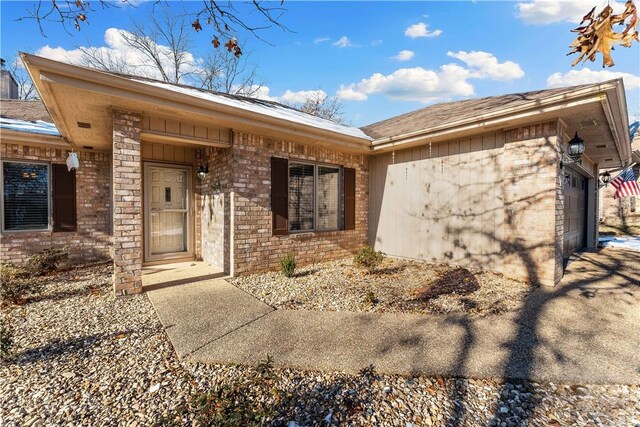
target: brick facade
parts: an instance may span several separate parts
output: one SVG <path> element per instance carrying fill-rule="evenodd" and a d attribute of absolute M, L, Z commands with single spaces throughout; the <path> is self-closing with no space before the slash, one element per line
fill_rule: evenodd
<path fill-rule="evenodd" d="M 114 289 L 117 295 L 124 295 L 142 292 L 143 233 L 142 176 L 140 131 L 141 127 L 141 116 L 135 113 L 112 111 L 113 129 L 113 248 L 114 270 Z"/>
<path fill-rule="evenodd" d="M 272 139 L 250 134 L 235 132 L 233 140 L 233 190 L 232 199 L 233 207 L 232 224 L 233 274 L 241 274 L 278 268 L 279 260 L 284 254 L 293 253 L 299 265 L 349 256 L 366 242 L 368 223 L 368 160 L 365 156 L 345 153 L 325 148 Z M 278 236 L 272 236 L 272 218 L 270 206 L 270 160 L 272 156 L 285 157 L 290 160 L 300 160 L 339 165 L 356 169 L 356 220 L 355 229 L 347 231 L 309 232 Z"/>
<path fill-rule="evenodd" d="M 233 186 L 232 181 L 232 159 L 233 149 L 207 148 L 201 150 L 194 166 L 196 171 L 201 164 L 207 166 L 209 171 L 207 177 L 203 180 L 196 179 L 195 186 L 196 197 L 195 202 L 196 213 L 195 218 L 195 243 L 196 257 L 205 261 L 212 266 L 226 272 L 231 272 L 231 198 Z M 219 194 L 215 194 L 219 185 Z"/>
<path fill-rule="evenodd" d="M 237 275 L 276 269 L 282 255 L 294 253 L 299 265 L 349 256 L 366 242 L 368 234 L 369 160 L 365 155 L 351 154 L 317 146 L 278 140 L 247 133 L 234 132 L 232 148 L 203 148 L 198 150 L 194 171 L 202 164 L 208 165 L 209 173 L 203 181 L 195 179 L 195 255 L 218 269 Z M 69 245 L 73 259 L 109 258 L 110 253 L 114 260 L 114 289 L 118 295 L 140 292 L 143 255 L 143 209 L 140 131 L 140 117 L 133 113 L 114 111 L 113 116 L 113 154 L 80 151 L 81 166 L 77 173 L 78 232 L 68 233 L 38 232 L 6 233 L 2 237 L 1 258 L 19 262 L 36 250 L 52 246 Z M 564 207 L 559 156 L 561 132 L 554 121 L 507 131 L 499 162 L 505 174 L 501 180 L 505 219 L 502 233 L 500 270 L 509 276 L 549 285 L 557 283 L 562 276 L 562 250 Z M 356 169 L 356 230 L 295 233 L 283 236 L 272 236 L 270 160 L 272 156 L 304 161 L 339 165 Z M 6 159 L 23 159 L 64 163 L 68 151 L 56 149 L 2 144 L 2 156 Z M 114 182 L 111 201 L 110 178 L 112 174 Z M 111 214 L 113 218 L 113 239 L 110 230 Z M 221 194 L 215 194 L 218 186 Z"/>
<path fill-rule="evenodd" d="M 551 122 L 508 131 L 503 155 L 504 175 L 504 199 L 505 218 L 503 251 L 504 249 L 503 272 L 507 275 L 534 283 L 554 286 L 562 276 L 562 249 L 564 208 L 560 168 L 560 140 L 556 123 Z"/>
<path fill-rule="evenodd" d="M 78 262 L 106 259 L 111 258 L 111 210 L 110 191 L 111 157 L 110 153 L 79 151 L 78 155 L 81 166 L 76 172 L 76 192 L 77 230 L 72 232 L 34 231 L 4 232 L 0 239 L 0 260 L 21 263 L 27 260 L 29 256 L 36 252 L 46 248 L 68 246 L 71 261 Z M 64 149 L 2 143 L 0 155 L 3 160 L 34 161 L 56 164 L 64 164 L 70 151 Z"/>

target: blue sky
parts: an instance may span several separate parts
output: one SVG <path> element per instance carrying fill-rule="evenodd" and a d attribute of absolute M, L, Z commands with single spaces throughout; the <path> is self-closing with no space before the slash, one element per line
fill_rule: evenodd
<path fill-rule="evenodd" d="M 315 2 L 287 1 L 284 6 L 287 10 L 281 20 L 291 31 L 274 28 L 259 33 L 270 45 L 244 35 L 251 58 L 258 65 L 260 80 L 266 84 L 261 95 L 276 100 L 295 100 L 303 96 L 299 91 L 322 90 L 332 96 L 339 95 L 344 105 L 345 120 L 360 126 L 437 102 L 547 88 L 552 86 L 578 84 L 621 76 L 625 78 L 629 111 L 632 115 L 640 112 L 640 48 L 638 43 L 627 49 L 618 47 L 612 55 L 617 65 L 603 71 L 600 57 L 593 63 L 571 67 L 572 57 L 565 56 L 573 37 L 569 30 L 577 25 L 575 21 L 596 4 L 581 0 L 562 2 L 536 0 L 532 2 Z M 33 3 L 28 1 L 13 2 L 1 1 L 1 53 L 3 58 L 12 58 L 17 50 L 45 54 L 55 58 L 72 60 L 75 46 L 105 46 L 105 32 L 110 28 L 129 29 L 133 20 L 142 20 L 151 13 L 153 4 L 141 2 L 135 7 L 128 6 L 95 11 L 89 16 L 90 24 L 78 32 L 72 29 L 70 35 L 55 23 L 45 25 L 46 38 L 41 35 L 35 22 L 30 20 L 17 21 Z M 194 35 L 193 58 L 203 57 L 212 48 L 209 42 L 212 30 L 205 26 L 204 32 Z M 199 2 L 169 3 L 173 13 L 193 12 Z"/>

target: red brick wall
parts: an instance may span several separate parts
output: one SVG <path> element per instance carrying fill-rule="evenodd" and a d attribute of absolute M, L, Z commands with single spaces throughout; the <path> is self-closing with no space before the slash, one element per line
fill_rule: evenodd
<path fill-rule="evenodd" d="M 368 160 L 365 156 L 345 153 L 325 148 L 266 138 L 260 136 L 236 132 L 233 139 L 233 213 L 232 226 L 233 232 L 234 274 L 262 271 L 278 268 L 279 259 L 284 255 L 290 253 L 295 254 L 298 265 L 349 256 L 366 242 L 368 222 Z M 302 160 L 340 165 L 356 169 L 356 230 L 342 231 L 300 233 L 284 236 L 272 236 L 272 218 L 270 204 L 270 160 L 272 156 L 285 157 L 291 160 Z"/>
<path fill-rule="evenodd" d="M 2 234 L 0 248 L 0 260 L 7 260 L 20 263 L 25 261 L 32 254 L 40 250 L 53 247 L 69 246 L 71 260 L 78 262 L 110 258 L 111 238 L 110 180 L 111 166 L 111 154 L 88 151 L 79 151 L 80 167 L 76 173 L 77 232 L 67 232 L 38 231 L 30 232 L 7 232 Z M 0 153 L 3 160 L 30 160 L 64 164 L 69 150 L 2 143 Z"/>
<path fill-rule="evenodd" d="M 141 118 L 138 114 L 113 110 L 112 114 L 113 124 L 113 239 L 114 277 L 114 290 L 118 296 L 141 292 L 142 288 L 143 234 L 142 181 L 141 146 L 140 138 Z"/>
<path fill-rule="evenodd" d="M 207 148 L 199 151 L 194 170 L 196 171 L 201 164 L 207 165 L 209 172 L 206 178 L 202 181 L 196 178 L 195 185 L 195 241 L 196 257 L 203 260 L 212 266 L 226 272 L 230 272 L 231 260 L 230 217 L 230 192 L 232 188 L 232 149 Z M 215 195 L 215 187 L 220 184 L 220 194 Z"/>

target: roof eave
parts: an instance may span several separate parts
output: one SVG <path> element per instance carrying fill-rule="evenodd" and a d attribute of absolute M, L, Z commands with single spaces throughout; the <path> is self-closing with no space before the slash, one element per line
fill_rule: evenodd
<path fill-rule="evenodd" d="M 478 115 L 455 122 L 435 126 L 394 136 L 375 139 L 372 144 L 373 150 L 382 152 L 393 147 L 401 146 L 416 140 L 424 140 L 476 129 L 499 126 L 499 124 L 520 116 L 534 115 L 567 107 L 569 105 L 602 100 L 598 96 L 609 90 L 619 90 L 620 85 L 616 80 L 598 84 L 585 88 L 580 88 L 573 92 L 550 96 L 537 101 L 534 105 L 524 105 L 516 107 L 499 109 L 490 113 Z"/>
<path fill-rule="evenodd" d="M 60 136 L 31 132 L 26 132 L 17 130 L 0 128 L 0 140 L 4 143 L 27 144 L 44 145 L 70 149 L 70 145 Z"/>
<path fill-rule="evenodd" d="M 267 125 L 272 128 L 277 127 L 286 132 L 293 126 L 298 133 L 305 134 L 307 138 L 347 143 L 351 147 L 369 151 L 371 144 L 371 140 L 315 127 L 301 123 L 272 117 L 226 105 L 213 102 L 159 87 L 149 85 L 98 71 L 71 65 L 24 53 L 20 53 L 22 59 L 40 94 L 46 105 L 51 105 L 49 111 L 55 123 L 63 135 L 69 135 L 62 119 L 62 114 L 56 106 L 53 97 L 48 94 L 45 81 L 41 77 L 50 82 L 65 82 L 62 84 L 73 85 L 73 81 L 84 84 L 76 86 L 86 90 L 95 89 L 99 86 L 114 90 L 118 90 L 121 96 L 127 93 L 151 100 L 162 100 L 163 104 L 170 108 L 182 109 L 187 105 L 191 107 L 198 107 L 204 110 L 226 115 L 239 121 L 244 120 L 254 125 Z"/>

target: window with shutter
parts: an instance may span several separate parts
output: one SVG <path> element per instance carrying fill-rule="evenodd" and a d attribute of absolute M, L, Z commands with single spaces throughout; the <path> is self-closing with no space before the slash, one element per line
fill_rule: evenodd
<path fill-rule="evenodd" d="M 340 186 L 340 168 L 336 167 L 322 166 L 318 166 L 317 177 L 317 230 L 336 230 L 340 228 L 340 206 L 339 202 Z"/>
<path fill-rule="evenodd" d="M 344 230 L 355 230 L 355 209 L 356 179 L 355 169 L 351 168 L 344 168 L 344 207 Z"/>
<path fill-rule="evenodd" d="M 288 160 L 283 158 L 271 157 L 271 191 L 272 225 L 272 235 L 285 235 L 289 233 L 288 197 L 288 181 L 289 177 L 288 166 Z"/>
<path fill-rule="evenodd" d="M 314 165 L 309 164 L 291 163 L 289 167 L 289 227 L 291 231 L 312 231 L 314 227 Z"/>
<path fill-rule="evenodd" d="M 33 230 L 46 230 L 49 226 L 49 164 L 5 161 L 2 164 L 2 198 L 3 206 L 2 219 L 3 230 L 10 231 Z"/>
<path fill-rule="evenodd" d="M 67 166 L 62 164 L 52 164 L 52 177 L 53 223 L 53 230 L 59 232 L 76 231 L 77 227 L 76 208 L 76 170 L 68 171 Z"/>

